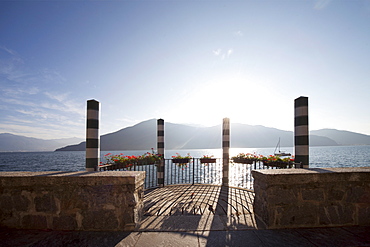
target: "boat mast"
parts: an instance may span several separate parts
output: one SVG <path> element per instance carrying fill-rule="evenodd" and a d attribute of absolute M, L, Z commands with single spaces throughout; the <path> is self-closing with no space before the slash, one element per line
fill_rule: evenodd
<path fill-rule="evenodd" d="M 274 151 L 274 154 L 276 154 L 276 151 L 279 146 L 279 150 L 278 150 L 280 154 L 280 138 L 279 136 L 279 140 L 276 147 Z"/>

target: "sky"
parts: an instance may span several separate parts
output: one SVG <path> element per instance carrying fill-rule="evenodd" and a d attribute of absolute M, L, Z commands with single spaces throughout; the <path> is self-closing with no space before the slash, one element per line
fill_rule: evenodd
<path fill-rule="evenodd" d="M 294 99 L 304 95 L 309 98 L 309 130 L 332 128 L 370 135 L 370 0 L 306 0 L 184 1 L 149 0 L 145 1 L 0 1 L 0 133 L 9 133 L 44 139 L 51 139 L 75 137 L 85 138 L 86 129 L 86 101 L 94 98 L 100 102 L 100 134 L 107 134 L 149 119 L 162 118 L 167 122 L 211 126 L 221 124 L 223 118 L 228 117 L 231 122 L 271 127 L 290 131 L 294 131 Z"/>

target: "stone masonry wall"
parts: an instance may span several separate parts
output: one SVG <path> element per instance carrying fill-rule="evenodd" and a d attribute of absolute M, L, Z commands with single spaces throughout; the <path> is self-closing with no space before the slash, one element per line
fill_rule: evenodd
<path fill-rule="evenodd" d="M 308 169 L 281 169 L 257 170 L 253 171 L 255 196 L 254 203 L 254 212 L 258 227 L 270 229 L 283 228 L 324 227 L 340 226 L 363 225 L 370 225 L 370 167 L 363 167 L 361 168 L 334 168 L 328 169 L 324 168 Z"/>
<path fill-rule="evenodd" d="M 126 231 L 132 230 L 140 223 L 143 206 L 143 188 L 145 172 L 124 171 L 109 171 L 105 172 L 0 172 L 0 227 L 27 229 L 77 230 L 92 231 L 102 231 L 106 230 L 115 231 L 121 230 Z"/>

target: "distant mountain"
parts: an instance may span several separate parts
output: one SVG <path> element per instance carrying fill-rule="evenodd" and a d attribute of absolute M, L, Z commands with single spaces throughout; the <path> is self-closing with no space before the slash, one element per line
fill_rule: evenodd
<path fill-rule="evenodd" d="M 370 136 L 368 135 L 353 132 L 341 130 L 331 129 L 323 129 L 319 130 L 311 131 L 311 133 L 317 135 L 326 137 L 331 139 L 335 141 L 340 145 L 370 145 Z"/>
<path fill-rule="evenodd" d="M 53 151 L 58 148 L 68 145 L 72 143 L 76 143 L 81 142 L 81 138 L 69 138 L 61 139 L 47 140 L 28 137 L 22 136 L 6 133 L 0 133 L 0 152 L 12 152 L 21 151 L 19 152 L 28 151 Z"/>
<path fill-rule="evenodd" d="M 165 149 L 190 149 L 213 148 L 221 148 L 221 125 L 210 127 L 192 126 L 165 122 Z M 106 135 L 101 136 L 101 151 L 120 150 L 149 150 L 156 147 L 157 139 L 157 123 L 156 119 L 151 119 Z M 238 148 L 243 148 L 254 147 L 258 148 L 267 147 L 275 147 L 280 137 L 282 147 L 290 147 L 294 145 L 294 135 L 292 131 L 287 131 L 261 126 L 254 126 L 245 124 L 231 123 L 230 135 L 231 147 Z M 5 133 L 0 134 L 0 152 L 29 151 L 85 151 L 85 142 L 78 138 L 72 138 L 48 140 L 27 137 Z M 310 131 L 310 146 L 317 146 L 356 145 L 370 145 L 370 136 L 353 132 L 331 129 L 323 129 Z"/>
<path fill-rule="evenodd" d="M 165 149 L 189 149 L 212 148 L 221 148 L 221 125 L 210 127 L 201 127 L 165 122 Z M 101 151 L 122 150 L 149 150 L 156 147 L 157 137 L 157 122 L 154 118 L 140 123 L 133 126 L 122 129 L 116 132 L 101 136 Z M 294 135 L 292 131 L 287 131 L 261 126 L 255 126 L 243 124 L 232 123 L 230 132 L 231 147 L 237 148 L 260 147 L 275 147 L 280 137 L 281 142 L 281 146 L 289 147 L 294 145 Z M 326 136 L 322 136 L 310 134 L 310 146 L 335 146 L 339 144 L 336 141 Z M 56 150 L 57 151 L 81 151 L 85 150 L 85 141 L 79 144 L 67 146 Z"/>
<path fill-rule="evenodd" d="M 231 146 L 239 148 L 248 147 L 254 147 L 258 148 L 269 147 L 275 147 L 280 137 L 281 142 L 281 146 L 289 147 L 294 146 L 294 134 L 292 131 L 288 131 L 280 130 L 275 128 L 271 128 L 263 126 L 256 126 L 241 124 L 231 124 L 230 137 Z M 334 146 L 338 145 L 335 141 L 329 138 L 321 136 L 313 135 L 311 133 L 309 142 L 311 146 Z"/>

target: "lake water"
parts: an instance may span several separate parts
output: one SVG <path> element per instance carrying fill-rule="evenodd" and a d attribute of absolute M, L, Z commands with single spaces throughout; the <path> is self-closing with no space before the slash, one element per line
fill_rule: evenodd
<path fill-rule="evenodd" d="M 62 152 L 12 152 L 0 153 L 0 171 L 81 171 L 85 170 L 85 151 L 64 151 Z M 370 166 L 370 145 L 364 146 L 344 146 L 322 147 L 310 147 L 310 168 L 348 167 L 361 167 Z M 177 153 L 184 154 L 190 153 L 191 157 L 199 158 L 206 154 L 213 155 L 218 158 L 222 158 L 222 149 L 195 149 L 191 150 L 166 150 L 165 158 L 169 158 Z M 273 154 L 275 148 L 230 148 L 230 157 L 241 152 L 248 153 L 253 153 L 265 155 Z M 112 151 L 111 153 L 117 154 L 122 153 L 126 155 L 141 155 L 149 150 L 142 151 Z M 281 148 L 286 152 L 293 153 L 293 147 Z M 101 151 L 102 162 L 104 160 L 104 156 L 108 151 Z"/>

